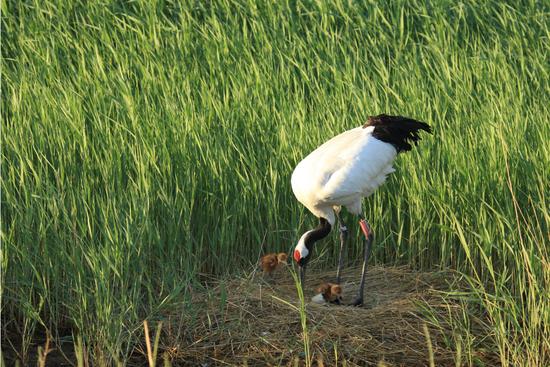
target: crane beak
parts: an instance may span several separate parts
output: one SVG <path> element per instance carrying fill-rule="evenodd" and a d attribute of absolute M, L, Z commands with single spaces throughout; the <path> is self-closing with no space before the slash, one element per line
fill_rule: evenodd
<path fill-rule="evenodd" d="M 300 266 L 300 282 L 302 289 L 303 292 L 305 288 L 305 276 L 306 272 L 307 264 Z"/>

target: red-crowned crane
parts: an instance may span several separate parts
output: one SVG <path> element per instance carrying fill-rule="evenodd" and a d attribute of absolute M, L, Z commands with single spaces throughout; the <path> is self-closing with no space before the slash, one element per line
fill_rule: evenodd
<path fill-rule="evenodd" d="M 362 198 L 370 196 L 385 180 L 388 174 L 395 171 L 392 167 L 393 162 L 399 153 L 411 150 L 411 141 L 415 144 L 420 139 L 419 130 L 423 130 L 431 134 L 432 130 L 428 124 L 404 117 L 383 115 L 371 116 L 363 126 L 347 131 L 331 139 L 315 150 L 299 163 L 293 173 L 291 181 L 293 192 L 298 200 L 319 218 L 319 226 L 303 234 L 295 249 L 294 257 L 300 268 L 300 283 L 304 290 L 306 269 L 311 258 L 314 242 L 326 237 L 331 231 L 335 223 L 335 211 L 339 220 L 341 236 L 341 247 L 337 274 L 336 285 L 340 285 L 340 276 L 348 233 L 341 214 L 341 206 L 345 206 L 350 213 L 359 215 L 361 228 L 365 234 L 365 256 L 358 298 L 351 306 L 362 306 L 365 276 L 373 238 L 373 234 L 362 213 Z"/>

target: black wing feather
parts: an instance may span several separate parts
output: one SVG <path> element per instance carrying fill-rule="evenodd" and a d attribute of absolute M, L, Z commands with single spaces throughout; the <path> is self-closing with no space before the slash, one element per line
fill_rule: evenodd
<path fill-rule="evenodd" d="M 392 144 L 396 149 L 398 153 L 405 151 L 409 151 L 413 148 L 409 142 L 410 140 L 416 145 L 421 138 L 418 131 L 422 130 L 432 134 L 431 128 L 428 124 L 416 120 L 401 116 L 394 116 L 383 114 L 376 116 L 370 116 L 366 123 L 363 125 L 363 129 L 373 125 L 374 129 L 372 136 L 379 140 Z"/>

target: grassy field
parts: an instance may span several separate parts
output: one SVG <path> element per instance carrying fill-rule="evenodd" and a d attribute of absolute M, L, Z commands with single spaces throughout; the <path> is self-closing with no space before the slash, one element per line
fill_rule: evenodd
<path fill-rule="evenodd" d="M 18 360 L 35 353 L 34 334 L 48 332 L 57 345 L 80 337 L 90 365 L 101 366 L 127 360 L 135 347 L 144 345 L 143 321 L 169 323 L 172 309 L 189 316 L 170 326 L 180 331 L 182 346 L 190 342 L 193 316 L 202 311 L 192 304 L 195 292 L 205 292 L 221 302 L 225 296 L 210 289 L 212 283 L 227 276 L 247 276 L 260 256 L 268 252 L 291 252 L 299 235 L 316 225 L 316 218 L 294 198 L 290 185 L 291 171 L 310 151 L 334 135 L 364 123 L 368 116 L 383 113 L 403 115 L 429 123 L 436 133 L 398 159 L 385 186 L 364 202 L 365 214 L 376 234 L 371 264 L 409 265 L 412 270 L 440 269 L 462 275 L 469 289 L 441 294 L 464 304 L 462 340 L 487 340 L 503 366 L 550 366 L 550 357 L 550 79 L 550 4 L 545 1 L 415 1 L 233 0 L 177 2 L 166 0 L 140 1 L 2 0 L 1 40 L 2 68 L 1 182 L 2 350 L 19 339 Z M 317 269 L 334 269 L 338 260 L 339 236 L 332 234 L 316 246 Z M 359 225 L 344 212 L 351 233 L 346 263 L 363 259 Z M 484 335 L 474 335 L 468 325 L 482 318 L 487 321 Z M 481 365 L 473 349 L 463 350 L 465 364 Z M 451 341 L 448 347 L 454 350 L 460 345 Z"/>

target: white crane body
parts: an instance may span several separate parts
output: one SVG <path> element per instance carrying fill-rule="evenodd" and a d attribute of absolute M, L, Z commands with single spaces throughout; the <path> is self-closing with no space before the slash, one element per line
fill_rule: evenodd
<path fill-rule="evenodd" d="M 395 171 L 391 166 L 397 155 L 397 151 L 391 144 L 378 140 L 371 135 L 375 127 L 363 128 L 359 127 L 343 133 L 331 139 L 315 150 L 297 165 L 293 173 L 291 181 L 293 191 L 297 199 L 316 216 L 326 218 L 333 228 L 335 222 L 334 207 L 345 206 L 350 213 L 361 214 L 362 198 L 370 196 L 378 187 L 384 183 L 388 174 Z"/>
<path fill-rule="evenodd" d="M 392 165 L 398 154 L 412 149 L 410 142 L 415 144 L 421 139 L 418 134 L 421 130 L 431 134 L 431 129 L 428 124 L 405 117 L 383 115 L 371 116 L 364 125 L 347 131 L 331 139 L 312 152 L 297 165 L 292 175 L 291 184 L 296 198 L 319 219 L 319 226 L 303 234 L 295 247 L 294 258 L 300 267 L 300 283 L 304 288 L 306 270 L 312 255 L 313 244 L 328 235 L 332 230 L 336 221 L 335 211 L 339 220 L 341 236 L 341 244 L 340 257 L 336 281 L 336 285 L 339 285 L 344 253 L 348 234 L 340 210 L 341 206 L 345 206 L 350 213 L 359 215 L 361 228 L 365 234 L 365 257 L 358 299 L 350 305 L 363 306 L 363 292 L 366 268 L 370 255 L 373 234 L 362 213 L 362 198 L 370 196 L 385 182 L 387 175 L 395 171 Z"/>

